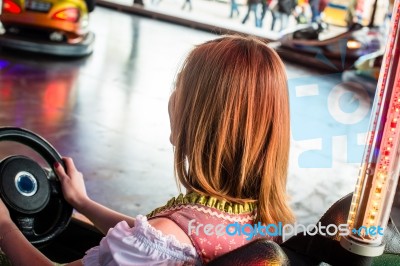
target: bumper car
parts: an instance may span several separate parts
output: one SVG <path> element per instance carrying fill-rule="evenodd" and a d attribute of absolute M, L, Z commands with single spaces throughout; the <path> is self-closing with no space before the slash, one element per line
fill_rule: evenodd
<path fill-rule="evenodd" d="M 51 260 L 58 263 L 67 263 L 82 258 L 86 250 L 98 245 L 103 236 L 86 218 L 72 211 L 72 207 L 64 200 L 59 182 L 52 169 L 41 166 L 36 159 L 22 155 L 12 155 L 0 160 L 0 196 L 7 206 L 12 218 L 28 240 L 42 251 Z M 304 235 L 300 233 L 290 238 L 281 245 L 264 239 L 259 239 L 215 259 L 206 265 L 212 266 L 237 265 L 319 265 L 324 262 L 334 265 L 400 265 L 400 234 L 395 224 L 390 220 L 384 239 L 386 246 L 384 254 L 376 258 L 355 255 L 341 248 L 336 236 L 330 238 L 320 235 Z M 33 150 L 50 166 L 57 162 L 62 163 L 61 157 L 52 145 L 35 133 L 19 128 L 5 127 L 0 129 L 0 141 L 9 141 L 19 143 Z M 318 222 L 324 225 L 345 223 L 351 200 L 351 193 L 331 207 Z M 0 265 L 9 265 L 7 261 L 0 261 Z"/>
<path fill-rule="evenodd" d="M 8 48 L 24 50 L 34 52 L 64 56 L 84 56 L 92 53 L 94 38 L 94 34 L 89 31 L 89 14 L 94 8 L 94 0 L 3 0 L 2 11 L 0 15 L 1 26 L 0 31 L 0 46 Z"/>
<path fill-rule="evenodd" d="M 379 51 L 385 46 L 387 35 L 384 28 L 386 23 L 387 10 L 378 4 L 379 0 L 375 0 L 368 2 L 358 1 L 357 6 L 357 12 L 361 12 L 371 9 L 370 15 L 366 16 L 356 16 L 351 8 L 342 6 L 345 2 L 341 1 L 339 6 L 331 1 L 323 11 L 324 15 L 323 21 L 304 27 L 297 28 L 283 35 L 280 39 L 280 54 L 287 59 L 308 63 L 311 65 L 330 70 L 341 71 L 352 67 L 359 57 Z M 345 31 L 337 27 L 333 30 L 332 25 L 341 26 L 346 26 Z M 330 24 L 332 29 L 328 29 Z"/>
<path fill-rule="evenodd" d="M 382 50 L 360 57 L 355 63 L 355 69 L 347 70 L 342 73 L 342 80 L 347 83 L 351 85 L 355 89 L 365 89 L 370 95 L 374 96 L 376 89 L 380 70 L 383 58 L 383 52 Z"/>
<path fill-rule="evenodd" d="M 384 36 L 380 30 L 376 28 L 364 27 L 358 24 L 356 24 L 348 30 L 334 37 L 322 40 L 319 39 L 321 34 L 326 28 L 323 24 L 314 24 L 307 27 L 302 27 L 289 33 L 284 35 L 279 41 L 280 45 L 277 52 L 286 59 L 299 62 L 309 62 L 310 64 L 332 70 L 343 70 L 353 66 L 354 62 L 360 57 L 381 50 L 384 46 Z"/>

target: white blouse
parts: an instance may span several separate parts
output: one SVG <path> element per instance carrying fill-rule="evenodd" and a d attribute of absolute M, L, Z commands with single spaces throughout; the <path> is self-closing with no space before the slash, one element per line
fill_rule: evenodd
<path fill-rule="evenodd" d="M 122 266 L 135 265 L 143 265 L 147 266 L 154 265 L 201 265 L 199 257 L 194 247 L 191 245 L 181 243 L 172 235 L 165 235 L 160 231 L 151 226 L 148 222 L 146 216 L 138 215 L 136 218 L 134 227 L 130 227 L 125 221 L 118 223 L 114 228 L 110 229 L 106 236 L 102 239 L 99 245 L 87 251 L 82 261 L 84 266 L 97 266 L 102 265 L 113 266 L 118 265 Z"/>

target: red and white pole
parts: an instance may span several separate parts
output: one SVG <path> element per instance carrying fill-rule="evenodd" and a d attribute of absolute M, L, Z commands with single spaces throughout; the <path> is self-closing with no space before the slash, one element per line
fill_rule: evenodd
<path fill-rule="evenodd" d="M 384 249 L 382 233 L 387 225 L 395 193 L 400 172 L 400 66 L 399 62 L 400 56 L 400 29 L 399 25 L 400 15 L 400 0 L 395 0 L 390 31 L 381 69 L 371 117 L 369 135 L 351 205 L 347 222 L 350 230 L 350 235 L 341 238 L 341 246 L 358 255 L 373 257 L 381 255 Z"/>

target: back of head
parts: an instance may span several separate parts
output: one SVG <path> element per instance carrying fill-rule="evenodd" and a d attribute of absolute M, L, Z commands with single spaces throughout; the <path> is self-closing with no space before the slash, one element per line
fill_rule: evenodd
<path fill-rule="evenodd" d="M 286 183 L 288 162 L 290 133 L 289 108 L 286 73 L 282 62 L 277 54 L 263 42 L 254 38 L 235 36 L 227 36 L 198 45 L 188 56 L 178 77 L 174 97 L 175 164 L 177 177 L 186 189 L 236 202 L 258 201 L 258 220 L 265 223 L 292 222 L 293 216 L 286 199 Z"/>

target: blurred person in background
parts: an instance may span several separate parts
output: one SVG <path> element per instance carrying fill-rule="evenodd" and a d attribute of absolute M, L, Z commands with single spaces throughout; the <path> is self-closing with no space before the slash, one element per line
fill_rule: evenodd
<path fill-rule="evenodd" d="M 319 22 L 320 18 L 320 0 L 309 0 L 309 4 L 311 9 L 312 16 L 311 17 L 311 22 Z"/>
<path fill-rule="evenodd" d="M 255 26 L 257 27 L 261 27 L 261 19 L 259 11 L 259 7 L 261 2 L 261 0 L 248 0 L 247 4 L 248 6 L 248 11 L 242 22 L 242 24 L 245 24 L 249 17 L 251 12 L 253 12 L 255 17 Z"/>
<path fill-rule="evenodd" d="M 235 13 L 236 11 L 236 16 L 239 16 L 239 12 L 238 5 L 236 1 L 237 0 L 231 0 L 231 9 L 230 16 L 228 17 L 233 18 L 234 11 Z"/>
<path fill-rule="evenodd" d="M 262 27 L 262 24 L 266 14 L 269 8 L 269 4 L 270 0 L 261 0 L 261 5 L 262 7 L 261 12 L 260 23 L 260 27 Z"/>
<path fill-rule="evenodd" d="M 191 0 L 185 0 L 185 1 L 181 9 L 184 10 L 185 10 L 186 6 L 187 4 L 189 9 L 187 10 L 191 11 L 192 9 L 192 4 Z"/>
<path fill-rule="evenodd" d="M 297 4 L 297 0 L 275 0 L 271 3 L 270 8 L 272 17 L 271 30 L 272 32 L 273 30 L 274 32 L 277 19 L 279 18 L 280 22 L 280 27 L 279 31 L 281 31 L 286 28 L 287 28 L 289 17 L 292 13 L 294 9 Z"/>

